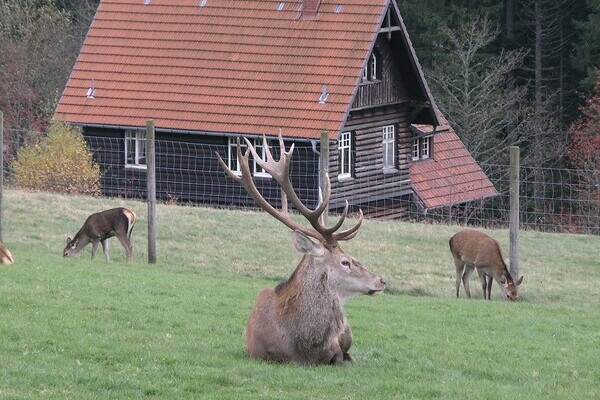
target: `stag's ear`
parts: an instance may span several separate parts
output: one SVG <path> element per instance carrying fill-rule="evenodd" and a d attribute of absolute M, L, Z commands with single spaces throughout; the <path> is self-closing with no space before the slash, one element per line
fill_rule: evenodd
<path fill-rule="evenodd" d="M 301 232 L 296 229 L 293 234 L 293 243 L 295 248 L 301 253 L 311 255 L 315 257 L 320 257 L 324 255 L 325 251 L 321 245 L 314 242 L 307 236 Z"/>
<path fill-rule="evenodd" d="M 71 242 L 72 239 L 69 237 L 67 237 L 66 242 L 67 244 Z"/>

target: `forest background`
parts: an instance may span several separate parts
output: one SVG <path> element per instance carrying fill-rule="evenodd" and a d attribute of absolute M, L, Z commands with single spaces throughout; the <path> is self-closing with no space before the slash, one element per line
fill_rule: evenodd
<path fill-rule="evenodd" d="M 570 168 L 597 172 L 600 168 L 600 92 L 600 0 L 398 0 L 399 8 L 437 104 L 478 162 L 485 164 L 506 164 L 509 146 L 521 146 L 522 164 L 552 168 Z M 0 108 L 4 113 L 4 129 L 44 135 L 100 0 L 0 0 Z M 5 159 L 10 161 L 16 149 L 5 142 Z M 544 177 L 540 177 L 538 190 L 542 191 Z"/>

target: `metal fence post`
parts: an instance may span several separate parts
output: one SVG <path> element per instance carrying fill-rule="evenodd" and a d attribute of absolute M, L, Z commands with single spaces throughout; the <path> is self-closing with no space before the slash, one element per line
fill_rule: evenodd
<path fill-rule="evenodd" d="M 146 127 L 146 152 L 147 174 L 147 190 L 148 212 L 148 262 L 152 264 L 156 263 L 156 236 L 157 232 L 156 225 L 156 184 L 155 149 L 155 135 L 154 120 L 147 120 Z"/>
<path fill-rule="evenodd" d="M 510 273 L 515 280 L 519 277 L 519 228 L 520 224 L 519 217 L 519 199 L 520 177 L 519 171 L 520 157 L 520 148 L 517 146 L 511 146 L 510 151 L 510 175 L 509 198 L 509 225 L 510 257 Z"/>

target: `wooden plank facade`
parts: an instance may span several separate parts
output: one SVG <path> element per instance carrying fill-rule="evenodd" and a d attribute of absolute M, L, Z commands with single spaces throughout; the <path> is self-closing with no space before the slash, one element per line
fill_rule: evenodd
<path fill-rule="evenodd" d="M 378 34 L 373 51 L 377 59 L 378 79 L 372 80 L 365 80 L 358 86 L 351 110 L 344 126 L 343 132 L 350 132 L 353 139 L 353 158 L 354 168 L 351 178 L 338 180 L 338 146 L 331 146 L 330 154 L 333 195 L 331 204 L 333 209 L 342 207 L 346 199 L 352 199 L 353 205 L 369 204 L 373 214 L 378 216 L 383 213 L 377 205 L 385 201 L 386 213 L 395 216 L 401 216 L 408 208 L 408 202 L 412 193 L 410 177 L 410 167 L 412 160 L 413 133 L 410 128 L 420 110 L 414 104 L 421 105 L 426 103 L 426 99 L 415 84 L 418 78 L 411 74 L 399 75 L 397 71 L 402 70 L 401 60 L 409 58 L 407 50 L 401 46 L 391 46 L 400 39 L 397 34 L 388 39 L 387 33 Z M 383 168 L 383 128 L 387 126 L 393 126 L 395 137 L 395 153 L 394 168 Z M 427 123 L 428 119 L 422 119 L 422 123 Z"/>
<path fill-rule="evenodd" d="M 228 178 L 217 161 L 216 152 L 220 154 L 223 159 L 227 161 L 228 141 L 229 137 L 221 136 L 163 133 L 157 130 L 155 143 L 157 195 L 160 200 L 250 208 L 255 206 L 254 200 L 249 197 L 242 186 Z M 143 198 L 147 197 L 146 169 L 125 166 L 125 129 L 95 128 L 85 127 L 84 136 L 101 170 L 101 184 L 104 195 L 131 198 Z M 294 141 L 295 151 L 290 170 L 290 178 L 300 197 L 307 205 L 314 207 L 318 202 L 318 174 L 319 156 L 309 141 Z M 255 177 L 257 187 L 271 204 L 281 206 L 280 191 L 273 179 L 266 177 Z M 273 153 L 277 158 L 279 150 L 273 141 Z M 287 150 L 292 142 L 286 141 Z"/>

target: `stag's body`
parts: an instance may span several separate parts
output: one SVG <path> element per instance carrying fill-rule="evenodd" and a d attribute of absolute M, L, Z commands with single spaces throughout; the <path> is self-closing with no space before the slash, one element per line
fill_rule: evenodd
<path fill-rule="evenodd" d="M 355 236 L 362 221 L 362 212 L 359 222 L 350 229 L 338 232 L 347 214 L 347 206 L 338 222 L 330 227 L 323 226 L 320 217 L 329 204 L 330 186 L 327 178 L 323 201 L 315 210 L 309 209 L 299 200 L 289 180 L 289 166 L 293 148 L 286 152 L 280 135 L 281 157 L 278 162 L 273 159 L 266 140 L 263 145 L 268 160 L 261 159 L 250 142 L 246 141 L 248 149 L 243 155 L 238 142 L 237 154 L 242 173 L 240 177 L 232 172 L 218 154 L 219 162 L 229 176 L 241 183 L 260 206 L 287 226 L 294 230 L 293 241 L 295 248 L 304 255 L 291 277 L 273 289 L 264 289 L 260 293 L 248 321 L 246 333 L 246 346 L 250 357 L 281 362 L 294 362 L 304 364 L 339 364 L 353 359 L 348 352 L 352 342 L 352 333 L 344 314 L 343 303 L 346 299 L 362 294 L 376 294 L 384 291 L 385 283 L 382 278 L 370 272 L 354 259 L 344 253 L 338 245 L 338 241 L 347 240 Z M 261 167 L 272 176 L 282 188 L 284 209 L 278 211 L 266 201 L 258 191 L 252 179 L 249 163 L 250 152 Z M 287 198 L 310 223 L 312 228 L 304 227 L 293 220 L 287 212 Z M 317 244 L 310 237 L 317 239 Z"/>
<path fill-rule="evenodd" d="M 75 255 L 88 244 L 92 242 L 92 251 L 91 258 L 94 259 L 97 249 L 98 243 L 102 244 L 103 251 L 106 261 L 109 261 L 108 242 L 109 238 L 116 236 L 124 247 L 127 261 L 131 260 L 132 252 L 132 247 L 130 239 L 131 233 L 137 218 L 135 213 L 130 209 L 123 207 L 119 207 L 92 214 L 88 217 L 82 227 L 77 233 L 73 239 L 67 237 L 67 244 L 63 252 L 63 257 L 70 257 Z"/>
<path fill-rule="evenodd" d="M 10 251 L 6 248 L 2 242 L 0 242 L 0 264 L 6 264 L 8 265 L 13 264 L 14 260 Z"/>
<path fill-rule="evenodd" d="M 456 270 L 456 296 L 459 297 L 460 284 L 462 280 L 468 299 L 470 296 L 469 280 L 472 273 L 476 268 L 481 282 L 484 298 L 490 300 L 493 279 L 500 285 L 502 298 L 515 301 L 518 297 L 518 287 L 523 279 L 522 275 L 517 282 L 514 281 L 504 261 L 500 245 L 495 239 L 480 231 L 470 229 L 466 229 L 453 235 L 449 242 L 451 252 L 454 259 Z"/>
<path fill-rule="evenodd" d="M 282 283 L 274 289 L 263 289 L 259 295 L 249 319 L 246 334 L 246 345 L 249 355 L 253 357 L 282 362 L 289 361 L 308 364 L 317 364 L 328 363 L 336 364 L 353 360 L 348 352 L 352 342 L 352 334 L 344 314 L 343 303 L 346 299 L 362 294 L 373 294 L 384 290 L 384 283 L 380 277 L 368 271 L 355 260 L 349 257 L 338 247 L 333 249 L 313 242 L 297 230 L 294 234 L 294 244 L 297 250 L 305 254 L 303 258 L 288 281 Z"/>

